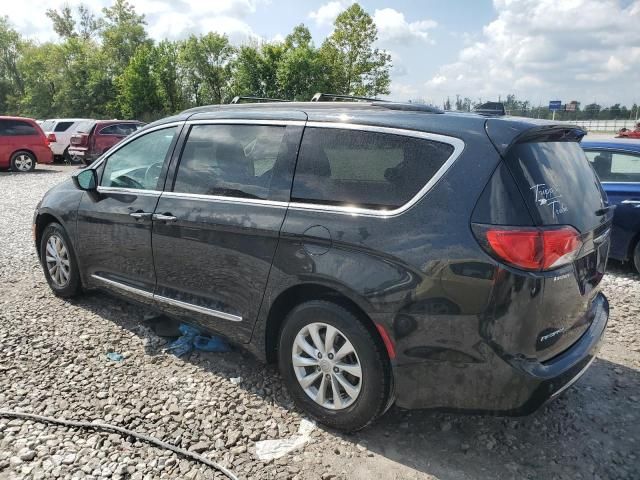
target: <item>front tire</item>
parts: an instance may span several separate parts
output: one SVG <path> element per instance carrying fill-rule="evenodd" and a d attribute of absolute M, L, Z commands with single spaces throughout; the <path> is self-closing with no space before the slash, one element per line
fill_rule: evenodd
<path fill-rule="evenodd" d="M 66 298 L 71 297 L 79 293 L 81 284 L 77 263 L 72 249 L 70 240 L 63 227 L 57 223 L 51 223 L 45 227 L 40 240 L 40 257 L 46 279 L 51 289 L 56 296 Z"/>
<path fill-rule="evenodd" d="M 638 273 L 640 273 L 640 239 L 636 244 L 634 251 L 633 261 L 634 263 L 635 268 Z"/>
<path fill-rule="evenodd" d="M 18 151 L 13 154 L 11 158 L 10 163 L 12 171 L 23 172 L 30 172 L 34 170 L 36 165 L 36 159 L 32 153 L 25 151 Z"/>
<path fill-rule="evenodd" d="M 388 357 L 383 346 L 360 319 L 344 308 L 331 302 L 315 300 L 303 303 L 292 310 L 287 317 L 281 331 L 279 349 L 279 365 L 281 374 L 296 404 L 319 422 L 336 429 L 350 432 L 360 430 L 372 422 L 385 411 L 391 391 L 391 375 Z"/>

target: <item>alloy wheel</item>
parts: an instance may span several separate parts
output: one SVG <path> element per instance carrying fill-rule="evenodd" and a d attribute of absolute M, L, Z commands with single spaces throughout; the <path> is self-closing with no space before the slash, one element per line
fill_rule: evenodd
<path fill-rule="evenodd" d="M 50 277 L 55 286 L 63 289 L 69 282 L 71 271 L 71 267 L 69 253 L 63 239 L 56 234 L 52 234 L 47 240 L 45 260 Z"/>
<path fill-rule="evenodd" d="M 17 170 L 25 172 L 31 170 L 33 166 L 33 159 L 29 155 L 25 154 L 20 154 L 14 159 L 14 164 Z"/>
<path fill-rule="evenodd" d="M 348 407 L 356 401 L 360 393 L 362 386 L 363 376 L 361 364 L 354 346 L 340 330 L 331 325 L 324 323 L 312 323 L 303 327 L 298 333 L 295 338 L 292 350 L 292 363 L 296 378 L 306 394 L 318 404 L 325 408 L 333 410 L 340 410 Z"/>

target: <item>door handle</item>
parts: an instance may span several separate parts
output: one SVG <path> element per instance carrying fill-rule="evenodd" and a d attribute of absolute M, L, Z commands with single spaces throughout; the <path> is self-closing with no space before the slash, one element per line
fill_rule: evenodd
<path fill-rule="evenodd" d="M 140 211 L 136 211 L 138 212 L 133 212 L 129 213 L 130 216 L 135 218 L 138 219 L 144 219 L 152 217 L 152 213 Z"/>
<path fill-rule="evenodd" d="M 165 214 L 153 214 L 152 219 L 158 221 L 173 222 L 177 220 L 177 217 L 174 216 L 169 213 Z"/>

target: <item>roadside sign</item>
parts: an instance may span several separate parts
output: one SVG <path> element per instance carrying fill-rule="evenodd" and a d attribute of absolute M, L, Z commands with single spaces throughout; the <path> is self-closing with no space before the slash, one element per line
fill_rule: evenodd
<path fill-rule="evenodd" d="M 562 103 L 560 100 L 556 100 L 554 101 L 550 101 L 549 104 L 549 110 L 552 111 L 558 111 L 562 109 Z"/>

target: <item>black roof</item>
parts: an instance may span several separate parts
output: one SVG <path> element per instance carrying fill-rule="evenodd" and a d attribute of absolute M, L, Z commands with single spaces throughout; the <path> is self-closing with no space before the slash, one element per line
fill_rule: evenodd
<path fill-rule="evenodd" d="M 154 122 L 151 126 L 175 121 L 224 119 L 269 120 L 287 120 L 317 122 L 349 123 L 421 131 L 461 138 L 488 132 L 498 150 L 502 151 L 522 132 L 535 128 L 548 128 L 555 125 L 559 128 L 570 128 L 566 125 L 556 124 L 549 121 L 507 116 L 489 117 L 476 113 L 454 112 L 444 112 L 436 108 L 420 104 L 385 102 L 274 102 L 210 105 L 188 109 L 177 115 Z"/>

